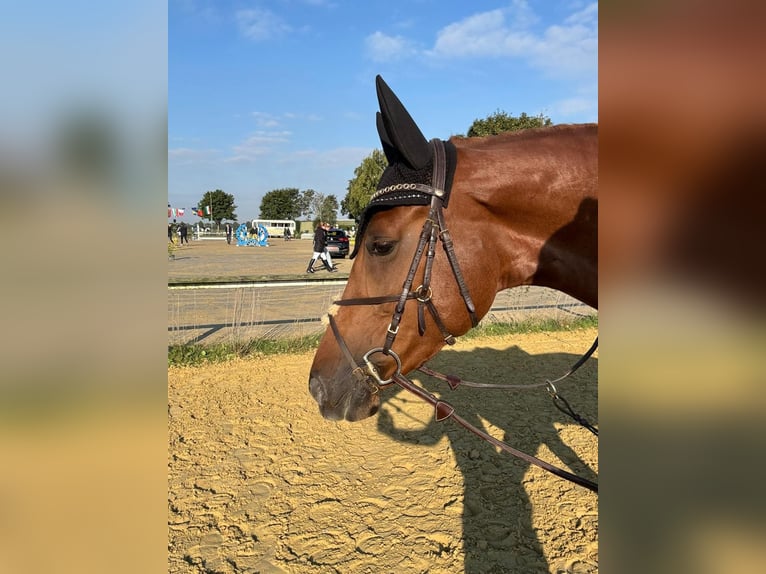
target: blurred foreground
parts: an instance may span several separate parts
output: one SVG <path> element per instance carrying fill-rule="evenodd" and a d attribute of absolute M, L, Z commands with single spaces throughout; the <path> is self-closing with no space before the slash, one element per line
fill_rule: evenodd
<path fill-rule="evenodd" d="M 766 500 L 759 491 L 766 478 L 760 454 L 766 446 L 762 425 L 766 396 L 762 381 L 766 365 L 764 320 L 765 262 L 761 247 L 764 209 L 762 168 L 766 147 L 766 77 L 761 72 L 763 2 L 611 3 L 600 10 L 600 278 L 600 408 L 602 429 L 601 564 L 605 572 L 710 572 L 761 571 L 766 567 L 766 555 L 760 542 L 766 533 Z"/>

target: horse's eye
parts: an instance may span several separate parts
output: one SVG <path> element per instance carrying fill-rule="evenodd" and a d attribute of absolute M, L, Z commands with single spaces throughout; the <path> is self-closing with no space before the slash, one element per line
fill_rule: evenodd
<path fill-rule="evenodd" d="M 380 256 L 384 256 L 390 254 L 393 250 L 395 246 L 395 242 L 390 240 L 385 240 L 377 239 L 370 242 L 367 247 L 368 251 L 371 255 Z"/>

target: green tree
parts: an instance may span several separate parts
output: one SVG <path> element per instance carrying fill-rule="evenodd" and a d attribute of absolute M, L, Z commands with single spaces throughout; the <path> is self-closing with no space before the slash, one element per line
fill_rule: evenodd
<path fill-rule="evenodd" d="M 197 205 L 198 209 L 202 211 L 203 215 L 202 218 L 215 221 L 218 226 L 225 219 L 236 221 L 236 207 L 233 195 L 227 193 L 219 189 L 212 191 L 206 191 L 202 198 Z M 208 214 L 208 210 L 213 211 Z"/>
<path fill-rule="evenodd" d="M 307 215 L 313 215 L 313 220 L 316 224 L 317 221 L 323 220 L 321 217 L 322 207 L 325 200 L 325 195 L 321 193 L 317 192 L 313 192 L 310 197 L 308 204 L 308 210 Z"/>
<path fill-rule="evenodd" d="M 273 219 L 296 220 L 301 214 L 302 207 L 300 191 L 296 188 L 281 188 L 270 191 L 263 196 L 261 203 L 259 217 L 263 219 Z"/>
<path fill-rule="evenodd" d="M 498 110 L 484 119 L 476 119 L 469 128 L 467 134 L 468 137 L 476 137 L 501 134 L 502 132 L 513 131 L 531 128 L 544 127 L 552 125 L 552 120 L 541 113 L 537 116 L 529 116 L 525 113 L 521 113 L 518 117 L 511 116 L 502 110 Z"/>
<path fill-rule="evenodd" d="M 337 199 L 333 194 L 323 198 L 318 211 L 319 219 L 327 222 L 334 226 L 337 222 L 337 212 L 339 207 Z"/>
<path fill-rule="evenodd" d="M 313 203 L 314 198 L 317 192 L 312 189 L 308 189 L 300 192 L 298 201 L 299 215 L 307 218 L 313 213 L 312 209 Z"/>
<path fill-rule="evenodd" d="M 307 208 L 306 215 L 313 215 L 312 220 L 315 226 L 320 221 L 325 221 L 333 225 L 337 222 L 337 212 L 339 207 L 337 199 L 334 195 L 325 196 L 324 194 L 309 189 L 310 194 L 307 198 Z"/>
<path fill-rule="evenodd" d="M 340 206 L 343 213 L 348 215 L 357 221 L 376 189 L 379 181 L 388 164 L 387 160 L 382 150 L 374 149 L 370 155 L 363 159 L 361 164 L 354 171 L 354 178 L 350 180 L 347 189 L 347 193 Z"/>

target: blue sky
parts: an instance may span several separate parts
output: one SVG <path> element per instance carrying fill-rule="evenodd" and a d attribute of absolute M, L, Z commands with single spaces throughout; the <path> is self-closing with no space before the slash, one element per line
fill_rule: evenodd
<path fill-rule="evenodd" d="M 499 109 L 512 115 L 544 113 L 556 123 L 597 121 L 597 6 L 596 2 L 559 1 L 369 0 L 272 0 L 268 1 L 170 0 L 168 18 L 168 195 L 172 207 L 193 207 L 207 190 L 219 188 L 234 196 L 239 222 L 258 217 L 262 195 L 276 188 L 313 189 L 342 201 L 355 168 L 379 143 L 375 127 L 376 97 L 373 78 L 379 73 L 398 95 L 427 138 L 464 134 L 475 119 L 485 117 Z M 187 214 L 184 221 L 199 220 Z"/>

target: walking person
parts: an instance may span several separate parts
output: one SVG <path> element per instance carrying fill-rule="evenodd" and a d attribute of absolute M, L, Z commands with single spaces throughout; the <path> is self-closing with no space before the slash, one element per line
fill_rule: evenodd
<path fill-rule="evenodd" d="M 182 246 L 185 242 L 188 246 L 188 229 L 187 225 L 183 222 L 181 222 L 179 230 L 180 230 L 180 242 Z"/>
<path fill-rule="evenodd" d="M 329 265 L 330 269 L 328 270 L 333 271 L 338 268 L 333 263 L 328 247 L 328 240 L 330 227 L 329 223 L 326 222 L 323 224 L 325 232 L 325 245 L 324 252 L 325 258 L 324 256 L 325 263 Z"/>
<path fill-rule="evenodd" d="M 315 273 L 313 266 L 317 259 L 321 258 L 325 268 L 330 272 L 334 272 L 336 271 L 327 261 L 327 255 L 325 254 L 326 244 L 326 227 L 324 222 L 320 222 L 316 228 L 313 240 L 313 254 L 312 258 L 309 262 L 306 272 L 309 273 Z"/>
<path fill-rule="evenodd" d="M 227 243 L 227 244 L 231 244 L 233 228 L 232 224 L 228 221 L 225 226 L 226 239 Z"/>

